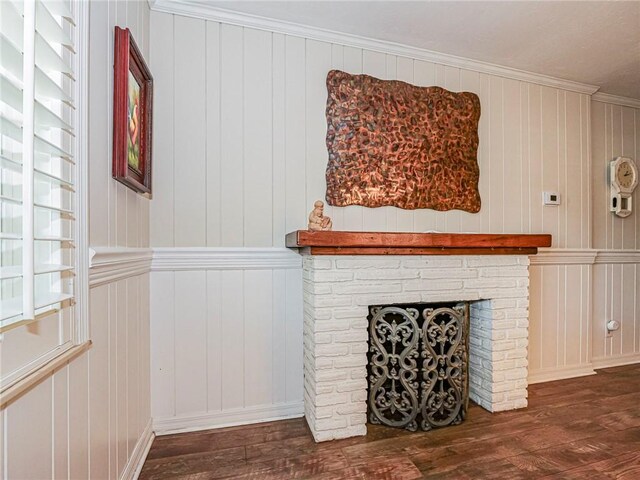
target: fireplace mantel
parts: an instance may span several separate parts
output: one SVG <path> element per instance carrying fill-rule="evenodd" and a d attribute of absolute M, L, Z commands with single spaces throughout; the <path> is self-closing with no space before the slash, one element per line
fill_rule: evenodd
<path fill-rule="evenodd" d="M 301 253 L 316 255 L 531 255 L 536 254 L 539 247 L 551 247 L 552 235 L 544 234 L 477 234 L 455 233 L 420 233 L 320 231 L 297 230 L 286 235 L 286 247 L 301 249 Z"/>

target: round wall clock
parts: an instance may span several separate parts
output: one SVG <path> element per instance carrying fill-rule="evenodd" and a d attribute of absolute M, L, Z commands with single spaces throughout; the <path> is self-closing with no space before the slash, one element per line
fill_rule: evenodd
<path fill-rule="evenodd" d="M 638 168 L 632 159 L 627 157 L 618 157 L 610 163 L 610 176 L 609 174 L 611 188 L 610 207 L 610 211 L 621 217 L 628 217 L 632 212 L 632 199 L 631 195 L 638 184 Z"/>

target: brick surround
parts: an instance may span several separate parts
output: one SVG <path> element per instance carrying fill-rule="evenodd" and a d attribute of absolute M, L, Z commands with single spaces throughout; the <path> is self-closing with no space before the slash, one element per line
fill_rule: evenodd
<path fill-rule="evenodd" d="M 471 301 L 470 342 L 470 398 L 491 412 L 527 407 L 527 374 L 529 258 L 525 255 L 433 256 L 323 256 L 303 255 L 304 299 L 304 389 L 305 417 L 317 442 L 366 434 L 367 388 L 366 369 L 368 306 L 384 304 L 456 301 Z"/>

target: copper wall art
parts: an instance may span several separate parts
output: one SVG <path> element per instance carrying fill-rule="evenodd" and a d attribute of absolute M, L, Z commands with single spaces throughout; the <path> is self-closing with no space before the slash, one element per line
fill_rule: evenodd
<path fill-rule="evenodd" d="M 327 76 L 328 95 L 326 113 L 328 127 L 326 140 L 329 156 L 326 174 L 327 186 L 326 199 L 329 205 L 337 206 L 358 205 L 369 207 L 394 206 L 406 209 L 428 208 L 441 211 L 457 209 L 475 213 L 480 210 L 481 202 L 478 189 L 479 173 L 477 157 L 480 102 L 478 96 L 470 92 L 454 93 L 439 87 L 418 87 L 399 81 L 385 81 L 366 75 L 353 75 L 333 69 Z"/>

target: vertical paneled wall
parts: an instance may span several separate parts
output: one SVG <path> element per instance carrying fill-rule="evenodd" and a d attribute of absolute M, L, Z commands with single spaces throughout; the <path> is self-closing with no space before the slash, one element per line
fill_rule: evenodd
<path fill-rule="evenodd" d="M 538 382 L 587 374 L 592 372 L 591 359 L 592 334 L 591 330 L 592 314 L 591 310 L 593 255 L 586 255 L 577 259 L 570 257 L 562 258 L 562 252 L 558 252 L 556 260 L 548 263 L 534 263 L 539 259 L 533 256 L 530 268 L 530 287 L 529 350 L 528 354 L 530 382 Z"/>
<path fill-rule="evenodd" d="M 122 184 L 112 179 L 113 77 L 114 38 L 113 31 L 115 26 L 128 27 L 149 64 L 149 38 L 150 26 L 148 5 L 138 0 L 102 0 L 97 2 L 91 2 L 90 12 L 91 51 L 89 57 L 90 78 L 89 93 L 90 98 L 89 121 L 91 132 L 91 138 L 89 144 L 89 205 L 90 213 L 89 230 L 91 246 L 106 247 L 149 247 L 149 200 L 136 193 Z"/>
<path fill-rule="evenodd" d="M 257 265 L 226 265 L 221 269 L 196 267 L 174 271 L 164 267 L 152 274 L 151 288 L 154 293 L 151 313 L 153 320 L 152 334 L 153 404 L 154 429 L 161 433 L 178 430 L 207 428 L 213 425 L 222 425 L 299 415 L 302 411 L 302 341 L 302 289 L 300 260 L 293 254 L 288 266 L 272 267 Z"/>
<path fill-rule="evenodd" d="M 62 368 L 0 412 L 0 423 L 2 439 L 0 477 L 8 479 L 108 479 L 131 478 L 150 437 L 149 310 L 149 273 L 92 286 L 90 293 L 90 337 L 93 343 L 91 349 Z M 90 246 L 148 247 L 148 201 L 111 179 L 111 150 L 113 71 L 113 27 L 117 25 L 130 28 L 143 54 L 148 58 L 149 46 L 149 8 L 146 1 L 110 1 L 90 2 L 89 142 Z"/>
<path fill-rule="evenodd" d="M 594 221 L 593 241 L 594 247 L 609 253 L 594 267 L 594 299 L 593 352 L 594 360 L 605 364 L 612 359 L 619 358 L 628 361 L 640 361 L 640 195 L 637 188 L 634 197 L 634 212 L 628 218 L 620 218 L 611 213 L 608 208 L 610 191 L 608 176 L 609 162 L 619 156 L 631 157 L 640 167 L 640 108 L 635 108 L 594 101 L 592 105 L 593 167 L 593 201 Z M 607 320 L 618 320 L 621 324 L 620 330 L 608 335 L 606 329 Z"/>
<path fill-rule="evenodd" d="M 147 441 L 150 427 L 150 385 L 149 274 L 144 274 L 91 288 L 91 314 L 94 343 L 88 357 L 88 412 L 91 426 L 87 431 L 89 440 L 88 445 L 91 469 L 89 478 L 121 478 L 124 469 L 134 454 L 134 448 L 143 448 L 147 445 L 139 445 L 140 441 Z"/>
<path fill-rule="evenodd" d="M 407 211 L 392 207 L 370 209 L 357 206 L 325 209 L 337 230 L 484 232 L 544 232 L 553 234 L 555 248 L 586 248 L 590 247 L 589 96 L 567 91 L 379 52 L 181 16 L 152 12 L 151 62 L 156 83 L 154 166 L 155 193 L 151 208 L 151 234 L 153 247 L 283 247 L 285 233 L 305 227 L 314 200 L 325 198 L 326 73 L 333 68 L 421 85 L 436 85 L 456 91 L 467 90 L 479 95 L 482 107 L 479 155 L 482 210 L 477 214 L 425 210 Z M 559 191 L 565 199 L 560 207 L 543 207 L 542 191 Z"/>
<path fill-rule="evenodd" d="M 593 169 L 592 181 L 593 199 L 593 247 L 598 249 L 613 250 L 640 250 L 640 212 L 637 189 L 634 196 L 634 210 L 628 218 L 621 218 L 609 212 L 609 162 L 619 156 L 626 156 L 635 160 L 636 164 L 640 164 L 640 108 L 616 105 L 593 100 L 592 105 Z"/>
<path fill-rule="evenodd" d="M 557 371 L 579 373 L 590 368 L 590 335 L 591 263 L 566 263 L 561 252 L 591 248 L 590 96 L 583 94 L 371 50 L 159 12 L 151 12 L 151 63 L 156 83 L 154 199 L 151 206 L 151 244 L 155 247 L 207 251 L 214 257 L 227 247 L 283 247 L 285 233 L 305 227 L 313 201 L 324 198 L 326 158 L 326 73 L 333 68 L 421 85 L 476 92 L 481 101 L 479 160 L 482 209 L 479 214 L 425 210 L 407 211 L 391 207 L 372 209 L 356 206 L 325 209 L 337 230 L 551 233 L 557 253 L 553 264 L 532 264 L 531 344 L 531 375 L 558 377 Z M 235 333 L 245 345 L 255 343 L 262 330 L 252 328 L 247 309 L 218 317 L 210 312 L 212 304 L 224 302 L 187 274 L 152 272 L 152 389 L 154 421 L 177 428 L 194 424 L 169 421 L 185 415 L 208 415 L 203 390 L 188 413 L 180 399 L 182 383 L 196 371 L 208 384 L 221 385 L 223 395 L 246 393 L 247 371 L 227 379 L 225 359 L 215 370 L 211 365 L 209 345 L 200 336 L 206 325 Z M 276 287 L 275 277 L 255 277 L 250 286 L 235 280 L 242 306 Z M 542 191 L 559 191 L 564 199 L 560 207 L 543 207 Z M 271 362 L 274 345 L 251 356 Z M 266 384 L 260 401 L 269 406 L 269 388 Z M 286 337 L 286 345 L 302 343 L 301 336 Z M 178 287 L 181 282 L 195 282 L 192 288 Z M 194 352 L 180 352 L 184 345 L 190 345 Z M 221 275 L 213 266 L 206 274 Z M 182 294 L 193 300 L 185 305 Z M 291 288 L 280 283 L 277 288 Z"/>
<path fill-rule="evenodd" d="M 127 465 L 143 446 L 138 446 L 140 439 L 150 434 L 149 325 L 149 273 L 92 288 L 90 294 L 90 327 L 93 344 L 89 352 L 75 359 L 21 397 L 2 411 L 6 449 L 4 479 L 122 479 Z"/>

